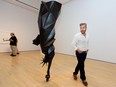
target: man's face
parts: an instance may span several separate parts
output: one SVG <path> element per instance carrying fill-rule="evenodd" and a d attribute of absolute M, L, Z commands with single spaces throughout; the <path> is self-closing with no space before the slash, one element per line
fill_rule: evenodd
<path fill-rule="evenodd" d="M 12 33 L 9 35 L 14 36 Z"/>
<path fill-rule="evenodd" d="M 84 34 L 86 33 L 86 29 L 87 29 L 86 25 L 81 25 L 80 27 L 80 31 L 83 35 Z"/>

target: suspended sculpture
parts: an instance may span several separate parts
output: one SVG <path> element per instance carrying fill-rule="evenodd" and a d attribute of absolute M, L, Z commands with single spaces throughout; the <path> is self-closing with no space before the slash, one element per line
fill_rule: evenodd
<path fill-rule="evenodd" d="M 45 65 L 43 64 L 48 64 L 47 75 L 45 77 L 47 82 L 48 80 L 49 82 L 50 74 L 50 69 L 52 61 L 53 58 L 55 54 L 54 49 L 55 51 L 55 48 L 53 44 L 55 40 L 54 38 L 55 34 L 55 27 L 54 29 L 55 24 L 60 12 L 62 4 L 58 2 L 54 1 L 44 2 L 42 0 L 42 3 L 40 9 L 38 20 L 39 32 L 41 33 L 33 40 L 33 44 L 38 45 L 40 44 L 41 49 L 43 54 L 45 55 L 43 59 L 42 60 L 43 66 Z"/>

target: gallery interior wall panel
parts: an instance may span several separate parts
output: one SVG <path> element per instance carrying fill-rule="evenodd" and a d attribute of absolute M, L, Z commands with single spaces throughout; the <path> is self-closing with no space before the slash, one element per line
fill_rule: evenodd
<path fill-rule="evenodd" d="M 38 13 L 33 12 L 33 11 L 28 10 L 24 8 L 22 8 L 18 6 L 8 3 L 2 0 L 0 0 L 0 12 L 1 10 L 0 17 L 0 31 L 7 32 L 14 32 L 18 39 L 18 47 L 20 51 L 38 50 L 39 50 L 39 47 L 33 45 L 32 42 L 32 41 L 36 36 L 39 32 L 38 31 L 38 26 L 37 21 L 38 17 Z M 0 44 L 0 47 L 2 47 L 2 49 L 0 49 L 0 52 L 8 52 L 7 48 L 8 50 L 9 48 L 9 44 Z M 10 34 L 9 37 L 10 39 Z"/>
<path fill-rule="evenodd" d="M 64 5 L 63 5 L 61 14 L 59 19 L 57 23 L 56 36 L 56 43 L 55 41 L 56 50 L 58 53 L 62 53 L 70 55 L 75 55 L 73 47 L 71 45 L 72 40 L 74 35 L 80 31 L 79 28 L 79 24 L 82 22 L 86 22 L 88 26 L 88 28 L 87 32 L 89 33 L 90 39 L 90 47 L 87 58 L 109 62 L 116 63 L 116 42 L 116 38 L 115 40 L 116 35 L 116 31 L 115 27 L 116 23 L 116 9 L 113 8 L 116 8 L 115 2 L 116 4 L 116 0 L 72 0 L 71 2 Z"/>

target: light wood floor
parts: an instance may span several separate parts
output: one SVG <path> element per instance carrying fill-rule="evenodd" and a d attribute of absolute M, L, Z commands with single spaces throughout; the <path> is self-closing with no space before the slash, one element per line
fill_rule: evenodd
<path fill-rule="evenodd" d="M 78 74 L 78 79 L 77 81 L 73 80 L 72 73 L 76 65 L 77 61 L 76 62 L 76 57 L 72 56 L 65 55 L 61 54 L 56 54 L 53 60 L 52 66 L 51 69 L 51 77 L 49 82 L 46 82 L 45 79 L 46 72 L 47 66 L 42 67 L 42 65 L 40 65 L 41 61 L 41 56 L 39 51 L 31 51 L 27 52 L 20 52 L 20 54 L 15 57 L 13 57 L 9 56 L 9 53 L 0 53 L 0 87 L 84 87 L 80 79 L 80 78 Z M 88 83 L 89 83 L 88 87 L 116 87 L 116 64 L 107 63 L 105 62 L 97 61 L 89 59 L 86 59 L 85 66 L 86 74 Z"/>

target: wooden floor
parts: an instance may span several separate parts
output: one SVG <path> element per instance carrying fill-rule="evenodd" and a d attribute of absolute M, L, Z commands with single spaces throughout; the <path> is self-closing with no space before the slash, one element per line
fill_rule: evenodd
<path fill-rule="evenodd" d="M 61 54 L 56 54 L 53 60 L 52 66 L 51 69 L 51 77 L 49 82 L 46 82 L 45 79 L 46 72 L 47 66 L 42 67 L 42 65 L 40 65 L 41 61 L 41 56 L 39 51 L 31 51 L 27 52 L 20 52 L 20 54 L 15 57 L 13 57 L 9 56 L 9 53 L 0 53 L 0 87 L 84 87 L 80 79 L 79 75 L 78 74 L 78 79 L 77 81 L 73 80 L 72 73 L 76 65 L 76 59 L 74 56 L 70 56 Z M 98 61 L 87 59 L 85 63 L 86 67 L 85 67 L 88 84 L 89 84 L 88 87 L 116 87 L 116 64 L 114 64 Z"/>

